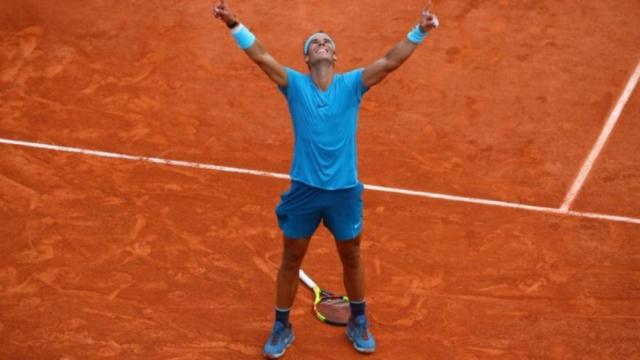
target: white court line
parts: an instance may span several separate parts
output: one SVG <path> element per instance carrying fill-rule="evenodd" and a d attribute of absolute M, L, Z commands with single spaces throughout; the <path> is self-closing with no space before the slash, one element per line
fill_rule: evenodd
<path fill-rule="evenodd" d="M 611 112 L 600 135 L 590 153 L 584 163 L 578 175 L 566 196 L 560 208 L 562 211 L 568 211 L 584 184 L 597 158 L 601 152 L 620 116 L 629 98 L 640 78 L 640 62 L 639 62 L 614 108 Z"/>
<path fill-rule="evenodd" d="M 364 185 L 369 190 L 449 201 L 515 209 L 567 216 L 570 216 L 636 224 L 640 224 L 640 218 L 627 217 L 603 214 L 572 211 L 568 211 L 560 209 L 494 200 L 474 198 L 428 192 L 403 189 L 372 185 Z M 287 174 L 207 164 L 142 156 L 129 155 L 110 152 L 90 150 L 78 148 L 6 139 L 0 138 L 0 144 L 4 144 L 35 148 L 63 152 L 77 153 L 92 156 L 148 162 L 167 165 L 204 169 L 225 172 L 245 174 L 283 179 L 291 179 Z"/>
<path fill-rule="evenodd" d="M 110 152 L 83 149 L 79 148 L 38 143 L 14 140 L 0 138 L 0 143 L 19 146 L 36 148 L 64 152 L 77 153 L 99 157 L 113 158 L 147 162 L 184 167 L 198 168 L 223 172 L 237 173 L 286 179 L 290 179 L 289 175 L 264 171 L 252 170 L 207 164 L 151 157 L 130 155 Z"/>

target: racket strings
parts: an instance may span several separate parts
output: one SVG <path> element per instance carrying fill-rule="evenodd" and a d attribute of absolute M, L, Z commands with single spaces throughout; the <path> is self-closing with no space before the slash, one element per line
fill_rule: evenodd
<path fill-rule="evenodd" d="M 347 304 L 348 305 L 343 298 L 330 298 L 323 301 L 321 302 L 324 304 L 331 306 L 344 306 L 344 304 Z"/>
<path fill-rule="evenodd" d="M 317 312 L 323 316 L 327 321 L 338 324 L 346 324 L 349 318 L 350 314 L 350 309 L 348 301 L 341 297 L 329 297 L 327 298 L 322 298 L 316 306 Z"/>

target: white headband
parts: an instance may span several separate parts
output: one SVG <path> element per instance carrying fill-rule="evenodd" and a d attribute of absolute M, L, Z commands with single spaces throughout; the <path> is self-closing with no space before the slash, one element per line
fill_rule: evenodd
<path fill-rule="evenodd" d="M 336 50 L 336 47 L 335 42 L 327 33 L 323 32 L 316 32 L 308 37 L 304 44 L 304 49 L 303 47 L 304 55 L 307 55 L 309 46 L 311 41 L 313 38 L 315 36 L 319 34 L 324 34 L 328 36 L 331 41 L 332 42 L 334 51 Z"/>

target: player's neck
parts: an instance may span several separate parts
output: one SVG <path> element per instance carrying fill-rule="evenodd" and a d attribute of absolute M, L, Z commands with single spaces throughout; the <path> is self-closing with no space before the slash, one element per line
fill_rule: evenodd
<path fill-rule="evenodd" d="M 324 91 L 327 90 L 331 83 L 333 77 L 334 71 L 334 65 L 329 62 L 322 62 L 310 67 L 310 74 L 313 81 L 318 88 Z"/>

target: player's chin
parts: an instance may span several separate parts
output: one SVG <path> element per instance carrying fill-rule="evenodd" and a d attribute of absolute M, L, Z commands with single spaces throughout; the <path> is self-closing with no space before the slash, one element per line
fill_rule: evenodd
<path fill-rule="evenodd" d="M 325 59 L 331 59 L 331 54 L 327 52 L 323 53 L 318 53 L 314 54 L 314 58 L 318 60 Z"/>
<path fill-rule="evenodd" d="M 314 57 L 316 58 L 312 59 L 311 64 L 315 64 L 328 63 L 333 64 L 334 62 L 333 57 L 329 56 L 325 57 L 324 56 L 322 57 Z"/>

